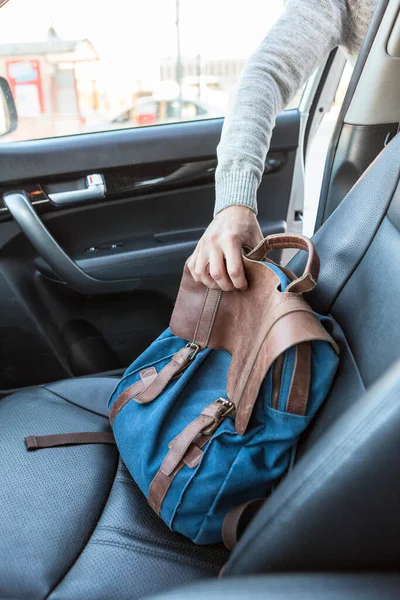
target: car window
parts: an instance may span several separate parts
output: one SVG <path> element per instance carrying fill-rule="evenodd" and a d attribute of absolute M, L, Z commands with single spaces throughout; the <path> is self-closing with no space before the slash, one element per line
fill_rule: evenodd
<path fill-rule="evenodd" d="M 8 79 L 15 99 L 19 116 L 18 130 L 2 139 L 12 141 L 85 133 L 182 121 L 217 118 L 225 115 L 230 96 L 246 61 L 283 11 L 284 1 L 246 0 L 246 4 L 223 0 L 114 0 L 112 4 L 89 0 L 12 0 L 1 9 L 0 34 L 0 75 Z"/>

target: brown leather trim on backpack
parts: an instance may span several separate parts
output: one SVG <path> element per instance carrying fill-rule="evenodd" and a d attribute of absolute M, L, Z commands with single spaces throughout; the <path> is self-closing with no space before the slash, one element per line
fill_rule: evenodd
<path fill-rule="evenodd" d="M 291 385 L 289 391 L 286 409 L 286 412 L 293 414 L 304 415 L 306 412 L 310 388 L 311 376 L 311 360 L 312 350 L 310 341 L 298 344 L 295 348 L 296 356 Z M 264 503 L 266 499 L 262 498 L 249 501 L 235 507 L 228 512 L 224 519 L 222 527 L 222 538 L 225 546 L 232 551 L 238 540 L 241 531 L 245 529 L 248 524 Z"/>
<path fill-rule="evenodd" d="M 154 380 L 157 376 L 157 370 L 153 366 L 144 369 L 140 371 L 140 374 L 139 372 L 141 383 L 142 381 L 143 390 L 148 388 L 148 387 Z M 139 392 L 134 395 L 137 396 L 141 393 Z"/>
<path fill-rule="evenodd" d="M 266 498 L 260 498 L 258 499 L 254 499 L 239 505 L 230 510 L 225 516 L 222 527 L 222 540 L 227 549 L 232 550 L 238 542 L 240 531 L 246 527 L 250 521 L 262 506 L 265 502 Z"/>
<path fill-rule="evenodd" d="M 264 263 L 271 264 L 278 267 L 282 272 L 286 275 L 290 282 L 295 281 L 297 278 L 295 274 L 287 268 L 277 263 L 270 259 L 265 256 L 262 262 Z"/>
<path fill-rule="evenodd" d="M 234 407 L 232 403 L 224 399 L 220 399 L 208 406 L 203 410 L 200 416 L 189 424 L 169 445 L 169 450 L 160 468 L 153 479 L 148 492 L 148 502 L 155 512 L 159 514 L 166 494 L 176 475 L 183 466 L 191 462 L 189 452 L 195 441 L 198 448 L 206 443 L 219 426 L 224 418 L 228 416 L 233 411 Z M 201 434 L 203 434 L 202 439 L 198 439 Z"/>
<path fill-rule="evenodd" d="M 305 342 L 296 346 L 296 358 L 295 367 L 293 370 L 293 375 L 288 397 L 286 408 L 286 412 L 299 415 L 305 415 L 310 391 L 311 371 L 311 358 L 312 350 L 310 342 Z"/>
<path fill-rule="evenodd" d="M 159 396 L 171 380 L 182 372 L 192 361 L 198 350 L 198 346 L 193 347 L 193 344 L 188 344 L 175 354 L 170 362 L 158 373 L 156 371 L 142 380 L 135 383 L 120 394 L 110 409 L 109 414 L 110 423 L 112 425 L 117 415 L 124 406 L 129 402 L 133 400 L 140 404 L 146 404 L 151 402 Z M 150 368 L 145 371 L 149 371 L 154 368 Z"/>
<path fill-rule="evenodd" d="M 194 334 L 192 339 L 194 344 L 197 344 L 202 349 L 207 347 L 219 305 L 222 295 L 222 290 L 211 289 L 207 288 L 202 309 L 200 313 Z"/>
<path fill-rule="evenodd" d="M 169 475 L 164 474 L 160 468 L 152 481 L 149 491 L 148 501 L 150 505 L 157 514 L 161 512 L 162 503 L 174 479 L 181 469 L 186 465 L 194 469 L 198 464 L 202 456 L 203 452 L 201 449 L 209 440 L 211 436 L 202 435 L 196 441 L 188 450 L 182 461 L 173 472 Z"/>
<path fill-rule="evenodd" d="M 226 350 L 232 357 L 228 373 L 227 394 L 237 408 L 236 429 L 241 436 L 246 431 L 263 379 L 277 357 L 291 347 L 301 343 L 316 340 L 325 340 L 338 352 L 337 346 L 301 295 L 297 293 L 279 291 L 280 280 L 277 274 L 260 262 L 244 256 L 243 261 L 249 288 L 244 292 L 237 290 L 222 294 L 209 338 L 208 348 Z M 200 282 L 195 282 L 186 265 L 170 325 L 173 333 L 184 339 L 190 339 L 195 332 L 207 288 Z M 265 250 L 272 249 L 282 244 L 309 250 L 308 268 L 313 278 L 318 275 L 318 258 L 311 242 L 301 236 L 273 236 L 271 241 L 269 237 L 259 247 L 261 257 Z M 248 255 L 257 258 L 255 251 Z"/>
<path fill-rule="evenodd" d="M 32 451 L 40 449 L 63 446 L 94 444 L 110 444 L 115 445 L 115 440 L 112 432 L 78 432 L 76 433 L 72 433 L 37 436 L 29 436 L 25 437 L 25 442 L 27 450 Z"/>
<path fill-rule="evenodd" d="M 247 258 L 260 261 L 270 252 L 274 250 L 289 249 L 289 248 L 303 250 L 308 252 L 308 258 L 304 273 L 301 277 L 296 279 L 288 285 L 286 291 L 299 294 L 311 291 L 315 286 L 318 279 L 320 263 L 318 255 L 311 240 L 305 236 L 298 234 L 272 234 L 260 242 L 251 252 L 247 254 Z"/>
<path fill-rule="evenodd" d="M 200 312 L 197 321 L 196 326 L 191 337 L 193 341 L 183 348 L 173 356 L 172 360 L 157 374 L 154 368 L 146 369 L 149 373 L 145 379 L 141 374 L 142 381 L 137 382 L 125 390 L 116 400 L 112 406 L 109 413 L 109 418 L 112 425 L 119 411 L 130 401 L 134 400 L 140 404 L 146 404 L 155 400 L 162 392 L 171 380 L 182 372 L 194 358 L 198 351 L 207 346 L 215 319 L 222 294 L 222 290 L 213 290 L 205 288 L 205 291 Z"/>
<path fill-rule="evenodd" d="M 203 432 L 207 435 L 211 435 L 216 430 L 223 419 L 228 414 L 228 410 L 224 402 L 217 401 L 204 408 L 200 416 L 189 424 L 185 428 L 169 445 L 170 449 L 161 466 L 160 470 L 167 475 L 171 474 L 182 460 L 191 444 L 192 444 L 199 434 Z"/>
<path fill-rule="evenodd" d="M 140 395 L 137 399 L 134 399 L 141 404 L 146 404 L 152 401 L 159 396 L 171 380 L 187 367 L 193 359 L 197 351 L 197 349 L 188 344 L 176 353 L 173 355 L 171 362 L 166 365 L 158 374 L 156 378 L 152 382 Z"/>
<path fill-rule="evenodd" d="M 207 346 L 215 319 L 222 294 L 222 290 L 214 290 L 206 288 L 201 309 L 198 318 L 195 329 L 192 336 L 187 337 L 193 340 L 185 347 L 175 354 L 170 363 L 165 366 L 152 380 L 150 384 L 142 391 L 137 395 L 131 394 L 131 398 L 126 401 L 132 399 L 141 404 L 146 404 L 155 400 L 162 392 L 171 380 L 185 370 L 185 369 L 195 357 L 198 351 L 203 349 Z M 125 406 L 126 402 L 119 397 L 114 404 Z M 113 416 L 113 421 L 120 408 L 117 407 Z M 122 394 L 123 396 L 130 388 Z M 110 421 L 111 419 L 111 410 L 110 412 Z"/>
<path fill-rule="evenodd" d="M 157 371 L 153 366 L 140 371 L 140 375 L 141 379 L 130 386 L 122 393 L 118 397 L 110 409 L 109 414 L 109 419 L 112 426 L 116 416 L 119 412 L 130 400 L 140 398 L 140 394 L 152 383 L 157 376 Z"/>
<path fill-rule="evenodd" d="M 209 341 L 217 315 L 218 310 L 223 293 L 220 289 L 216 290 L 207 288 L 201 283 L 194 282 L 186 264 L 183 277 L 182 279 L 178 298 L 171 318 L 170 325 L 173 332 L 175 327 L 179 328 L 182 323 L 186 324 L 184 339 L 191 340 L 194 344 L 198 345 L 200 350 L 208 346 Z M 193 294 L 192 288 L 194 283 L 197 291 Z M 186 297 L 186 301 L 181 301 Z"/>
<path fill-rule="evenodd" d="M 247 353 L 247 360 L 241 357 L 239 352 L 234 354 L 229 371 L 227 388 L 228 396 L 236 406 L 236 430 L 239 435 L 243 435 L 246 430 L 262 383 L 268 371 L 276 359 L 288 349 L 301 343 L 317 340 L 327 341 L 337 348 L 332 339 L 316 318 L 309 307 L 298 296 L 289 296 L 290 302 L 288 301 L 285 306 L 280 306 L 275 314 L 263 324 L 252 343 L 252 349 Z"/>

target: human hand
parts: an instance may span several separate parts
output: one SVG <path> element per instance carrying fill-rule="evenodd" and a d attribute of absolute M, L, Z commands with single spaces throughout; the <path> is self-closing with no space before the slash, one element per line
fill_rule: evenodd
<path fill-rule="evenodd" d="M 252 210 L 244 206 L 231 206 L 218 213 L 201 238 L 193 254 L 186 263 L 195 281 L 200 281 L 209 288 L 216 289 L 220 288 L 224 291 L 230 291 L 234 289 L 245 290 L 247 286 L 242 257 L 242 246 L 253 248 L 262 240 L 262 233 L 255 214 Z"/>

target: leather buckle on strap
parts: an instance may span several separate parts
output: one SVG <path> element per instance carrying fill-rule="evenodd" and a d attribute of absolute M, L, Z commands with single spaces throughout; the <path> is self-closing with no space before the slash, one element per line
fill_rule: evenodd
<path fill-rule="evenodd" d="M 188 363 L 192 362 L 195 358 L 200 349 L 200 346 L 197 344 L 193 342 L 189 342 L 185 347 L 194 349 L 193 350 L 193 351 L 187 358 L 187 363 Z"/>
<path fill-rule="evenodd" d="M 193 349 L 193 352 L 189 354 L 189 356 L 185 358 L 185 362 L 184 363 L 179 370 L 172 378 L 172 380 L 179 379 L 182 375 L 184 372 L 193 361 L 197 355 L 200 350 L 200 346 L 197 344 L 193 342 L 188 342 L 184 348 L 189 348 Z"/>
<path fill-rule="evenodd" d="M 212 416 L 213 422 L 209 425 L 203 430 L 203 435 L 212 435 L 219 426 L 222 421 L 228 416 L 234 412 L 236 408 L 234 403 L 229 400 L 222 398 L 220 398 L 208 407 L 206 407 L 202 413 L 202 415 Z"/>
<path fill-rule="evenodd" d="M 229 400 L 222 398 L 218 398 L 220 399 L 216 400 L 216 404 L 220 404 L 224 409 L 225 410 L 221 412 L 221 418 L 225 418 L 227 416 L 231 414 L 235 411 L 235 404 Z"/>

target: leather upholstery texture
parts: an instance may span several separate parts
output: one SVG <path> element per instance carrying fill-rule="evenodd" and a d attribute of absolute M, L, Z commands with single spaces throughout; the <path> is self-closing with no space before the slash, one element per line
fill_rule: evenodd
<path fill-rule="evenodd" d="M 82 410 L 77 404 L 83 391 L 75 395 L 75 404 L 71 403 L 45 388 L 41 387 L 19 392 L 0 401 L 0 421 L 1 425 L 0 448 L 0 598 L 44 598 L 65 574 L 82 550 L 103 510 L 116 470 L 118 458 L 115 447 L 102 445 L 59 448 L 33 452 L 27 452 L 23 437 L 32 434 L 66 433 L 72 431 L 109 430 L 106 418 L 90 411 Z M 110 386 L 104 379 L 104 403 Z M 88 394 L 90 394 L 90 383 L 87 379 Z"/>
<path fill-rule="evenodd" d="M 262 581 L 263 598 L 310 598 L 309 588 L 325 591 L 314 595 L 330 599 L 368 597 L 379 587 L 379 598 L 393 598 L 393 589 L 399 589 L 397 577 L 367 575 L 318 578 L 276 577 L 253 580 L 252 575 L 277 571 L 399 571 L 400 503 L 400 299 L 400 136 L 395 137 L 313 239 L 321 259 L 319 286 L 306 297 L 317 311 L 331 314 L 337 322 L 334 336 L 341 348 L 341 363 L 331 394 L 297 449 L 297 464 L 280 484 L 247 529 L 226 564 L 222 583 L 210 583 L 210 597 L 218 598 L 233 586 L 228 596 L 245 598 L 239 590 L 254 590 L 253 598 L 260 597 L 256 581 Z M 116 384 L 114 379 L 82 378 L 21 391 L 0 401 L 0 597 L 63 600 L 135 599 L 155 594 L 203 578 L 216 576 L 229 555 L 220 547 L 201 547 L 170 531 L 155 515 L 118 458 L 116 448 L 103 445 L 67 447 L 26 452 L 23 439 L 27 435 L 39 435 L 79 431 L 110 431 L 106 411 L 107 398 Z M 304 269 L 305 258 L 300 251 L 290 266 L 300 275 Z M 195 596 L 177 592 L 179 597 L 201 597 L 193 587 Z"/>
<path fill-rule="evenodd" d="M 99 445 L 60 447 L 27 452 L 24 442 L 24 436 L 85 431 L 111 431 L 107 416 L 107 400 L 116 383 L 116 379 L 96 378 L 81 378 L 20 391 L 0 401 L 0 507 L 0 599 L 59 599 L 133 599 L 206 576 L 216 575 L 227 558 L 227 552 L 219 547 L 198 547 L 178 534 L 173 534 L 149 508 L 145 499 L 122 464 L 118 464 L 118 454 L 115 446 Z"/>

